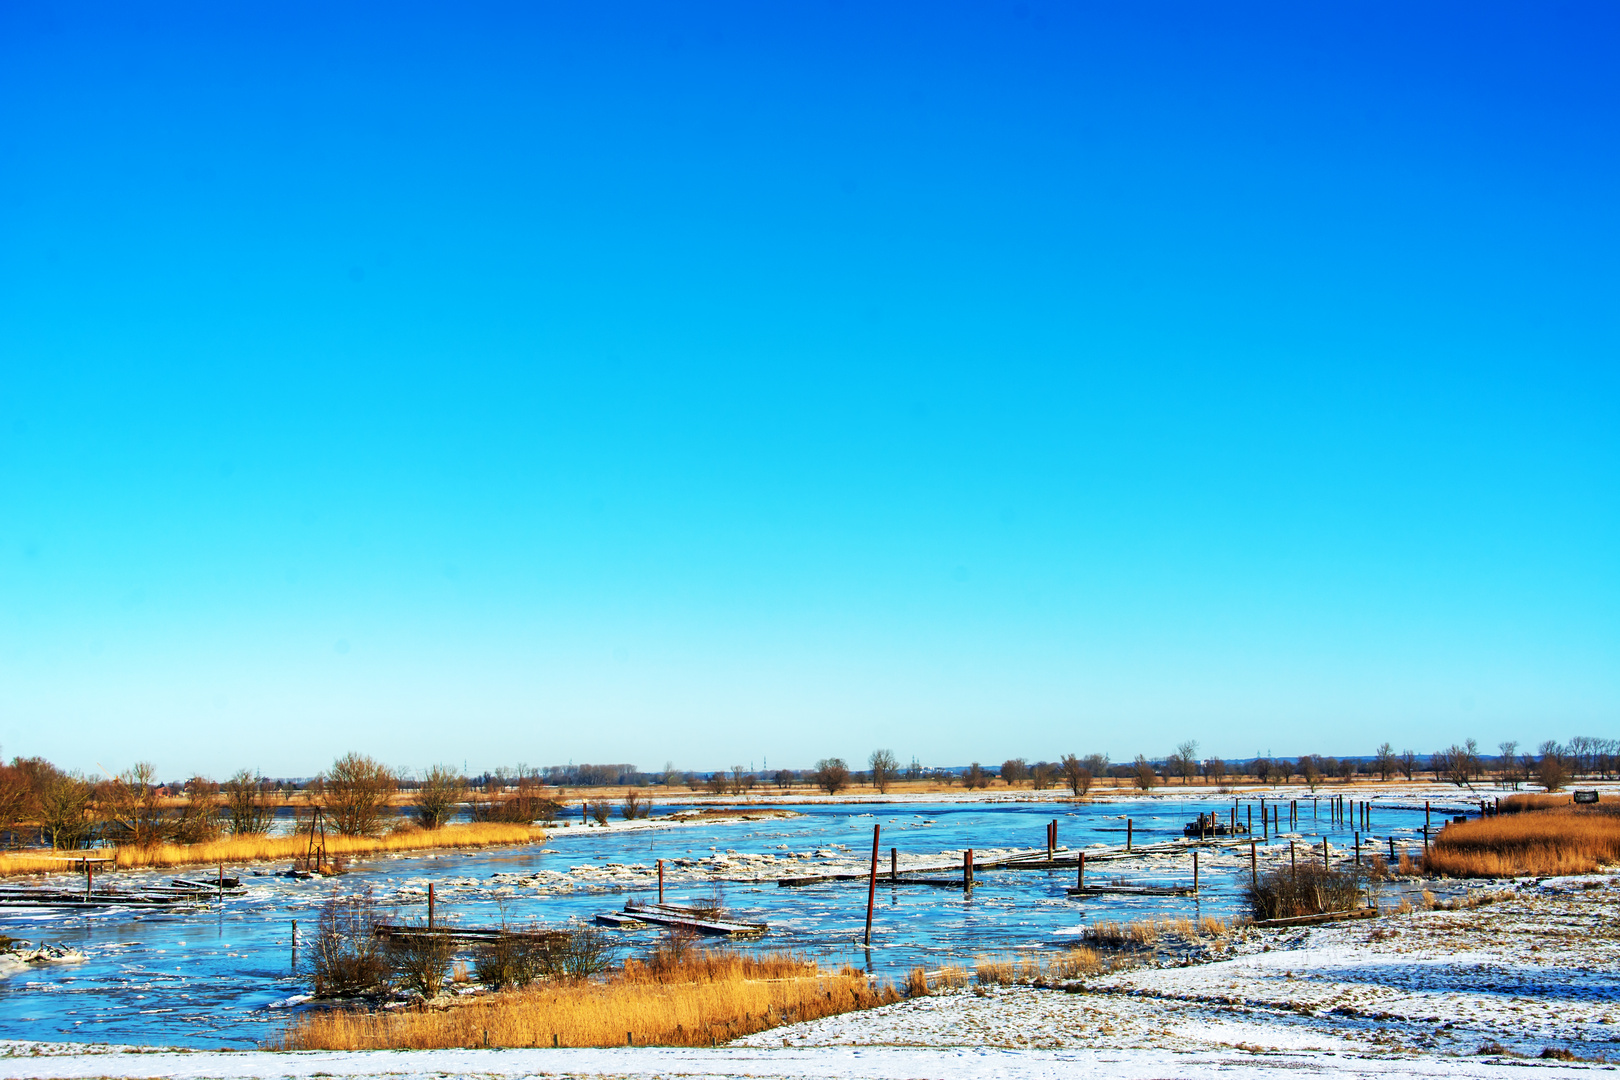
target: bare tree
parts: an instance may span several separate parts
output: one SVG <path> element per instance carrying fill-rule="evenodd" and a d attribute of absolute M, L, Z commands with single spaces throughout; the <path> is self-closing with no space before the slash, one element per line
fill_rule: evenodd
<path fill-rule="evenodd" d="M 1203 762 L 1203 769 L 1205 777 L 1220 784 L 1226 778 L 1228 769 L 1224 760 L 1219 757 L 1212 757 Z"/>
<path fill-rule="evenodd" d="M 1079 797 L 1086 795 L 1091 787 L 1094 774 L 1078 756 L 1071 753 L 1063 756 L 1060 763 L 1064 778 L 1074 796 Z"/>
<path fill-rule="evenodd" d="M 1569 777 L 1568 770 L 1560 754 L 1545 752 L 1536 768 L 1537 780 L 1547 792 L 1558 791 L 1568 783 Z"/>
<path fill-rule="evenodd" d="M 1498 743 L 1498 779 L 1505 783 L 1512 783 L 1518 781 L 1518 758 L 1517 754 L 1518 744 L 1517 740 L 1507 740 Z"/>
<path fill-rule="evenodd" d="M 829 795 L 835 795 L 849 784 L 849 770 L 846 763 L 842 758 L 832 757 L 818 761 L 814 777 L 815 783 Z"/>
<path fill-rule="evenodd" d="M 23 822 L 37 819 L 39 811 L 34 789 L 26 772 L 16 764 L 0 765 L 0 829 L 6 833 L 8 844 L 15 844 L 17 831 Z"/>
<path fill-rule="evenodd" d="M 990 782 L 990 774 L 977 762 L 972 762 L 963 775 L 963 786 L 969 790 L 988 787 Z"/>
<path fill-rule="evenodd" d="M 233 775 L 221 787 L 225 796 L 225 818 L 232 834 L 240 836 L 264 834 L 274 819 L 275 802 L 262 776 L 243 768 Z"/>
<path fill-rule="evenodd" d="M 1055 781 L 1058 771 L 1057 767 L 1051 763 L 1043 761 L 1036 763 L 1030 767 L 1030 778 L 1033 789 L 1038 791 L 1050 788 Z"/>
<path fill-rule="evenodd" d="M 467 796 L 467 782 L 459 772 L 443 764 L 430 767 L 425 773 L 415 795 L 413 810 L 419 824 L 426 829 L 436 829 L 447 823 Z"/>
<path fill-rule="evenodd" d="M 1378 747 L 1375 755 L 1374 764 L 1382 781 L 1388 781 L 1398 767 L 1395 751 L 1390 743 L 1385 742 Z"/>
<path fill-rule="evenodd" d="M 335 828 L 341 835 L 370 836 L 381 833 L 388 801 L 395 788 L 395 778 L 389 769 L 368 756 L 356 753 L 349 753 L 337 759 L 329 770 L 318 778 L 317 794 L 322 808 L 330 817 Z"/>
<path fill-rule="evenodd" d="M 168 816 L 160 795 L 154 766 L 149 762 L 139 762 L 104 786 L 103 805 L 116 839 L 120 842 L 138 848 L 152 847 L 170 838 Z"/>
<path fill-rule="evenodd" d="M 894 781 L 899 769 L 897 760 L 892 751 L 885 749 L 874 750 L 869 759 L 871 781 L 880 793 L 886 793 L 890 784 Z"/>
<path fill-rule="evenodd" d="M 1167 770 L 1182 778 L 1184 785 L 1189 783 L 1198 773 L 1198 753 L 1199 745 L 1196 740 L 1187 740 L 1177 746 L 1176 750 L 1167 759 Z"/>
<path fill-rule="evenodd" d="M 1411 781 L 1415 778 L 1419 757 L 1414 751 L 1408 749 L 1402 751 L 1397 760 L 1401 771 L 1407 780 Z"/>
<path fill-rule="evenodd" d="M 1298 770 L 1305 781 L 1310 790 L 1314 793 L 1321 779 L 1321 770 L 1318 763 L 1318 758 L 1313 755 L 1306 755 L 1299 759 Z"/>
<path fill-rule="evenodd" d="M 1158 783 L 1158 777 L 1152 765 L 1145 756 L 1138 754 L 1133 764 L 1132 781 L 1137 788 L 1144 791 L 1150 790 Z"/>
<path fill-rule="evenodd" d="M 51 767 L 48 773 L 40 774 L 37 801 L 41 832 L 53 849 L 71 849 L 90 839 L 95 833 L 95 823 L 92 818 L 94 787 L 77 773 L 66 773 Z"/>
<path fill-rule="evenodd" d="M 1021 758 L 1007 759 L 1002 765 L 999 771 L 1000 778 L 1010 786 L 1015 786 L 1028 778 L 1029 771 L 1026 760 Z"/>

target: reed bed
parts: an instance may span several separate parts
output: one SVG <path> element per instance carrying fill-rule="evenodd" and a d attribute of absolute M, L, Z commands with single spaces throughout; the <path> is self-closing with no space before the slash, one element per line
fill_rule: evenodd
<path fill-rule="evenodd" d="M 1594 872 L 1601 866 L 1620 862 L 1620 815 L 1599 809 L 1579 809 L 1567 806 L 1563 808 L 1514 813 L 1449 825 L 1436 837 L 1422 863 L 1426 873 L 1463 877 L 1551 876 Z"/>
<path fill-rule="evenodd" d="M 1508 796 L 1500 801 L 1499 809 L 1502 814 L 1510 814 L 1549 809 L 1567 808 L 1572 805 L 1572 798 L 1570 794 L 1521 793 Z"/>
<path fill-rule="evenodd" d="M 547 1046 L 600 1047 L 626 1045 L 710 1046 L 773 1027 L 879 1006 L 901 1000 L 891 986 L 873 987 L 864 974 L 850 967 L 830 973 L 799 957 L 694 954 L 672 966 L 632 962 L 605 982 L 549 983 L 475 998 L 448 1008 L 420 1008 L 373 1012 L 335 1010 L 309 1014 L 295 1021 L 275 1046 L 290 1050 L 422 1049 L 489 1046 Z"/>
<path fill-rule="evenodd" d="M 1228 922 L 1210 917 L 1197 920 L 1184 916 L 1158 920 L 1148 919 L 1125 923 L 1103 920 L 1096 921 L 1087 927 L 1084 936 L 1087 941 L 1098 946 L 1115 949 L 1153 948 L 1163 936 L 1175 936 L 1190 942 L 1203 938 L 1225 938 L 1231 934 L 1231 926 Z"/>
<path fill-rule="evenodd" d="M 150 869 L 190 865 L 213 865 L 287 861 L 304 856 L 310 844 L 306 833 L 288 836 L 255 835 L 223 838 L 191 845 L 162 844 L 148 847 L 124 847 L 77 854 L 114 855 L 116 869 Z M 327 836 L 325 844 L 327 858 L 429 849 L 519 845 L 545 839 L 545 832 L 525 824 L 475 823 L 429 830 L 404 829 L 378 837 Z M 0 854 L 0 875 L 32 874 L 63 870 L 67 864 L 39 853 Z"/>
<path fill-rule="evenodd" d="M 0 876 L 5 876 L 62 872 L 68 869 L 69 864 L 64 857 L 32 853 L 9 853 L 0 855 Z"/>

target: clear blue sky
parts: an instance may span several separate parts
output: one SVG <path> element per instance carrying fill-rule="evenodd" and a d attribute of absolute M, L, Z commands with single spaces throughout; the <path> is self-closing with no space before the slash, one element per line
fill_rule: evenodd
<path fill-rule="evenodd" d="M 1161 755 L 1191 736 L 1210 754 L 1329 753 L 1620 732 L 1620 15 L 1612 4 L 293 4 L 6 4 L 0 11 L 0 748 L 90 770 L 151 758 L 162 772 L 310 774 L 349 748 L 404 766 L 629 761 L 648 767 L 798 766 L 886 747 L 932 764 L 1093 752 Z"/>

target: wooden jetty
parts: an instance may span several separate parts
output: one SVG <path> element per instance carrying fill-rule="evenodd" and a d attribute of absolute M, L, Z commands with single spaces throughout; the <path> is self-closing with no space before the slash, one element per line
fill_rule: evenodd
<path fill-rule="evenodd" d="M 632 924 L 657 925 L 692 930 L 706 935 L 739 937 L 760 935 L 768 932 L 768 925 L 763 923 L 749 923 L 725 918 L 708 910 L 657 904 L 643 904 L 628 901 L 622 912 L 611 912 L 597 915 L 597 924 L 622 928 L 634 928 Z"/>
<path fill-rule="evenodd" d="M 566 931 L 552 930 L 516 930 L 494 927 L 430 927 L 399 924 L 379 923 L 374 926 L 373 933 L 378 939 L 403 941 L 440 940 L 471 944 L 521 940 L 543 943 L 557 942 L 568 938 Z"/>
<path fill-rule="evenodd" d="M 136 892 L 99 890 L 34 889 L 28 888 L 6 887 L 0 889 L 0 907 L 98 907 L 121 906 L 160 906 L 203 903 L 217 890 L 178 889 L 162 887 L 155 887 Z"/>
<path fill-rule="evenodd" d="M 1126 895 L 1126 897 L 1195 897 L 1199 892 L 1194 887 L 1180 886 L 1071 886 L 1063 890 L 1073 897 L 1105 897 L 1105 895 Z"/>

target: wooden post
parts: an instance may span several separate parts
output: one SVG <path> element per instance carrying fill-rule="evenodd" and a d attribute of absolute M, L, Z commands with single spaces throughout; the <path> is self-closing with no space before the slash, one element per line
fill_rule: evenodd
<path fill-rule="evenodd" d="M 891 847 L 891 870 L 890 874 L 892 883 L 897 880 L 897 847 Z"/>
<path fill-rule="evenodd" d="M 875 900 L 875 890 L 881 826 L 875 823 L 873 837 L 869 881 L 869 890 L 864 943 L 870 945 L 871 930 Z"/>
<path fill-rule="evenodd" d="M 1329 843 L 1328 839 L 1325 835 L 1322 842 L 1323 842 L 1324 869 L 1329 869 Z"/>
<path fill-rule="evenodd" d="M 973 885 L 973 849 L 965 849 L 963 855 L 963 875 L 964 889 L 970 889 Z"/>
<path fill-rule="evenodd" d="M 1360 837 L 1361 835 L 1359 831 L 1354 832 L 1355 844 L 1355 864 L 1359 867 L 1361 864 Z"/>
<path fill-rule="evenodd" d="M 1078 856 L 1077 887 L 1084 888 L 1085 858 L 1085 854 L 1082 850 Z"/>
<path fill-rule="evenodd" d="M 87 902 L 91 899 L 93 884 L 93 865 L 87 856 L 84 863 L 86 878 L 86 885 L 85 898 Z"/>
<path fill-rule="evenodd" d="M 1127 822 L 1127 852 L 1132 851 L 1133 841 L 1133 822 L 1128 817 Z"/>
<path fill-rule="evenodd" d="M 1392 868 L 1396 865 L 1396 859 L 1393 836 L 1392 835 L 1388 837 L 1389 857 L 1389 863 Z"/>
<path fill-rule="evenodd" d="M 1253 810 L 1253 806 L 1251 803 L 1247 809 L 1247 831 L 1252 836 Z"/>
<path fill-rule="evenodd" d="M 1290 840 L 1290 859 L 1291 873 L 1297 880 L 1297 865 L 1295 847 L 1295 841 Z"/>
<path fill-rule="evenodd" d="M 658 885 L 658 904 L 663 905 L 665 901 L 664 878 L 664 859 L 657 859 Z"/>
<path fill-rule="evenodd" d="M 588 827 L 588 804 L 582 800 L 582 827 Z"/>
<path fill-rule="evenodd" d="M 428 887 L 428 906 L 427 927 L 430 932 L 434 928 L 435 889 L 434 884 L 430 883 Z"/>
<path fill-rule="evenodd" d="M 1192 854 L 1193 880 L 1193 888 L 1196 893 L 1198 888 L 1199 878 L 1199 871 L 1198 852 L 1195 850 Z"/>
<path fill-rule="evenodd" d="M 1251 883 L 1257 885 L 1257 852 L 1256 841 L 1251 837 L 1250 845 L 1251 849 Z"/>
<path fill-rule="evenodd" d="M 1425 823 L 1424 830 L 1426 837 L 1430 824 L 1430 803 L 1426 799 L 1425 804 Z"/>

